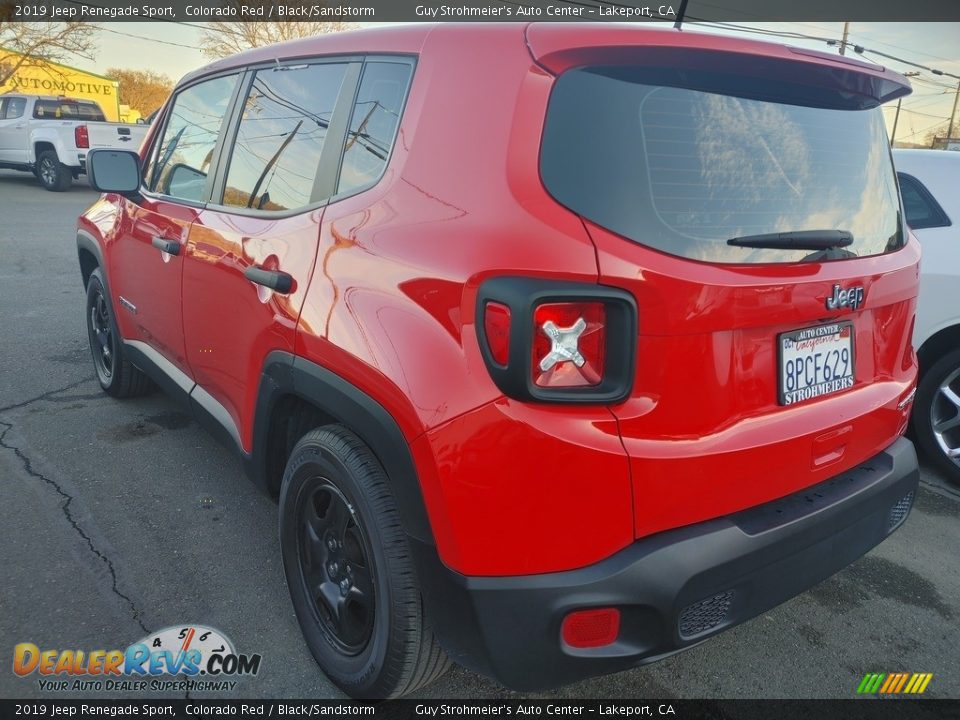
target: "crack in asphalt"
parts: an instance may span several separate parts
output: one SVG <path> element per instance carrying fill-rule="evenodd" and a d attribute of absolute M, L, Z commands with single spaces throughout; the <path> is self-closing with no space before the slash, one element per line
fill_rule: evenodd
<path fill-rule="evenodd" d="M 54 395 L 70 390 L 94 379 L 95 377 L 91 376 L 67 385 L 63 387 L 49 391 L 33 398 L 17 403 L 2 407 L 0 407 L 0 414 L 25 407 L 36 402 L 47 399 Z"/>
<path fill-rule="evenodd" d="M 130 597 L 119 589 L 117 573 L 112 560 L 95 545 L 92 539 L 72 514 L 70 507 L 74 497 L 63 489 L 58 482 L 35 469 L 29 456 L 18 447 L 7 440 L 7 435 L 14 426 L 12 422 L 0 420 L 0 425 L 6 426 L 0 435 L 0 447 L 13 452 L 20 461 L 28 475 L 42 481 L 53 489 L 64 501 L 61 505 L 61 511 L 67 521 L 77 534 L 85 541 L 89 551 L 103 563 L 110 574 L 112 592 L 126 603 L 132 611 L 133 619 L 146 634 L 150 632 L 142 619 L 142 612 Z M 48 396 L 70 389 L 81 383 L 76 383 L 57 390 L 55 390 L 21 404 L 0 410 L 2 412 L 29 404 L 44 399 Z"/>

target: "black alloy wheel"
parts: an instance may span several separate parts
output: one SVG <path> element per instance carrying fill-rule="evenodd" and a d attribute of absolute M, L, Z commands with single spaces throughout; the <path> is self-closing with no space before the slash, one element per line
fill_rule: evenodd
<path fill-rule="evenodd" d="M 89 326 L 91 338 L 91 348 L 96 371 L 102 384 L 109 385 L 113 376 L 114 366 L 114 360 L 117 354 L 116 340 L 112 331 L 108 309 L 102 286 L 98 286 L 89 305 Z"/>
<path fill-rule="evenodd" d="M 372 579 L 368 541 L 360 525 L 354 508 L 341 491 L 326 478 L 314 477 L 303 484 L 297 504 L 298 523 L 301 528 L 298 556 L 300 576 L 306 595 L 312 599 L 312 610 L 315 619 L 328 637 L 344 654 L 355 655 L 363 651 L 370 639 L 374 626 L 376 595 Z"/>
<path fill-rule="evenodd" d="M 430 683 L 445 672 L 451 663 L 437 641 L 425 611 L 409 542 L 403 528 L 390 480 L 371 449 L 353 432 L 345 426 L 330 424 L 306 432 L 290 450 L 280 488 L 279 507 L 280 548 L 291 601 L 310 652 L 326 674 L 342 691 L 355 698 L 385 698 L 402 696 Z"/>

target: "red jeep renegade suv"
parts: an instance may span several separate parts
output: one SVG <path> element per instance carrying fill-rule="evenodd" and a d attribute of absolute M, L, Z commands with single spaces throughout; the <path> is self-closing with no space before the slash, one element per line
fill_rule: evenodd
<path fill-rule="evenodd" d="M 755 616 L 828 577 L 876 545 L 905 521 L 919 481 L 914 449 L 902 436 L 915 386 L 916 361 L 910 342 L 918 284 L 918 246 L 905 227 L 879 105 L 910 92 L 901 75 L 856 61 L 787 47 L 687 32 L 609 26 L 475 24 L 395 27 L 313 38 L 245 52 L 190 74 L 178 85 L 138 154 L 104 150 L 89 153 L 90 182 L 105 194 L 78 220 L 78 242 L 93 359 L 102 388 L 116 398 L 138 394 L 154 382 L 192 406 L 195 416 L 241 455 L 254 481 L 277 499 L 286 582 L 309 648 L 324 671 L 351 696 L 379 697 L 408 693 L 440 676 L 452 659 L 520 690 L 540 689 L 651 662 Z"/>

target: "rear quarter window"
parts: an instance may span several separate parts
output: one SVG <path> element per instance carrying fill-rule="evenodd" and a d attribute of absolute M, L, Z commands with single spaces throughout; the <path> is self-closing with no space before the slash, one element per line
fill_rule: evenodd
<path fill-rule="evenodd" d="M 662 72 L 655 81 L 636 68 L 595 67 L 567 71 L 557 80 L 549 103 L 541 155 L 541 175 L 546 188 L 561 203 L 591 221 L 633 241 L 670 254 L 708 262 L 733 263 L 796 262 L 809 255 L 809 251 L 731 247 L 726 240 L 754 234 L 830 229 L 851 231 L 855 243 L 844 249 L 858 256 L 876 255 L 898 248 L 903 244 L 897 188 L 880 110 L 831 109 L 742 97 L 728 93 L 735 82 L 724 81 L 725 92 L 712 92 L 663 83 Z"/>
<path fill-rule="evenodd" d="M 376 62 L 366 63 L 346 140 L 336 193 L 343 194 L 371 186 L 381 177 L 391 153 L 413 68 L 410 63 Z"/>
<path fill-rule="evenodd" d="M 949 226 L 951 222 L 943 209 L 923 183 L 911 175 L 902 172 L 898 174 L 906 222 L 912 229 L 920 229 Z"/>

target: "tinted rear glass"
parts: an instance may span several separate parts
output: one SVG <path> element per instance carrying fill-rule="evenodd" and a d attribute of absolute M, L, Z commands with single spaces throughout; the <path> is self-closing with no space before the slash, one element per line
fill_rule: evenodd
<path fill-rule="evenodd" d="M 67 102 L 52 100 L 37 100 L 34 107 L 34 118 L 51 119 L 77 120 L 100 121 L 105 120 L 102 110 L 96 104 L 77 102 Z"/>
<path fill-rule="evenodd" d="M 832 229 L 852 232 L 855 241 L 846 250 L 858 256 L 881 254 L 903 245 L 898 196 L 881 110 L 840 110 L 789 104 L 650 82 L 641 70 L 595 66 L 566 72 L 557 81 L 550 100 L 541 155 L 541 174 L 548 191 L 561 203 L 590 220 L 633 241 L 673 254 L 703 261 L 729 263 L 796 262 L 811 254 L 807 251 L 740 248 L 727 245 L 728 238 L 779 232 Z"/>

